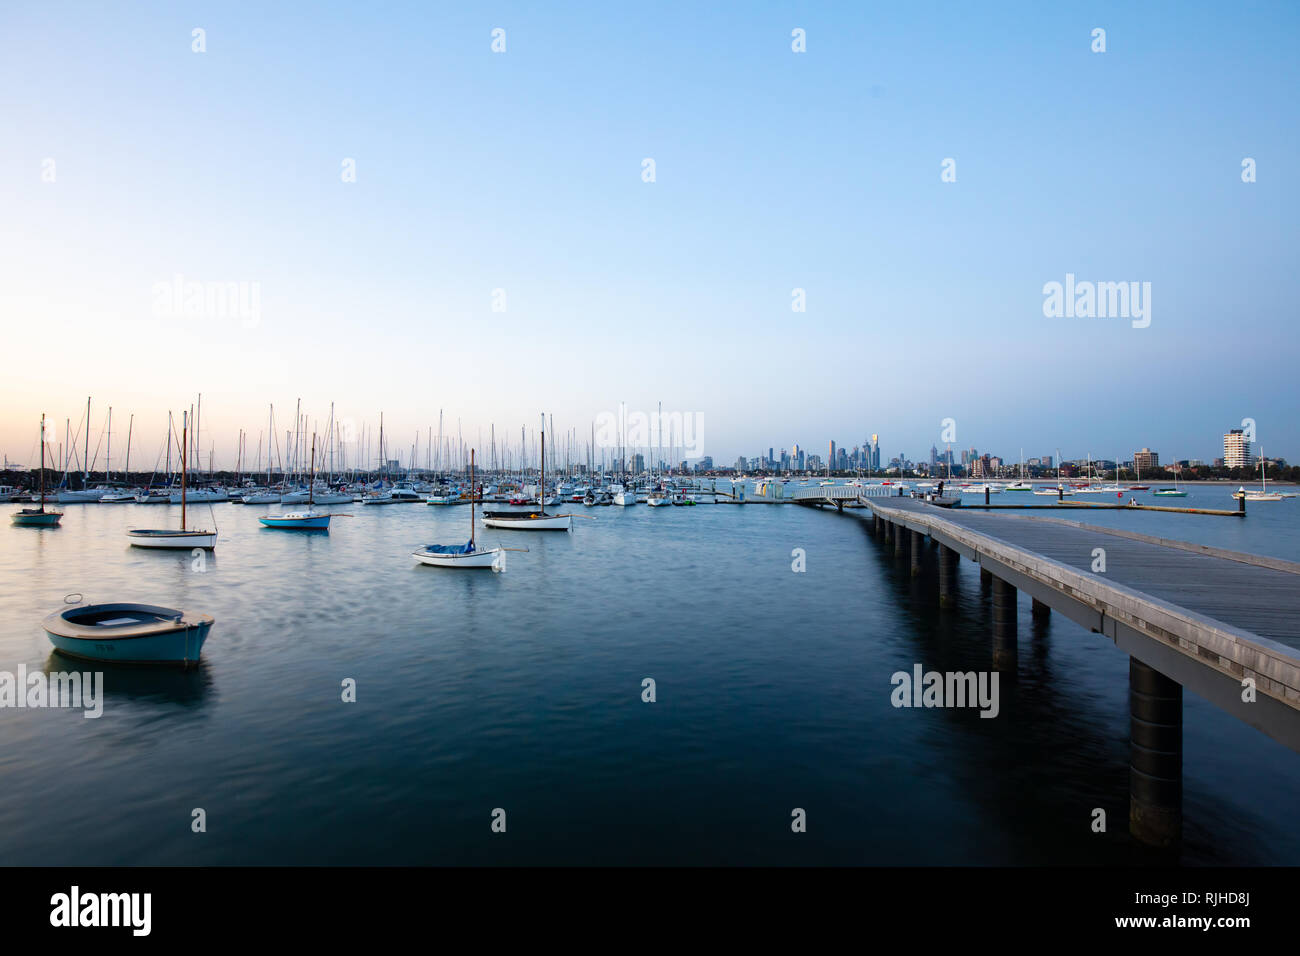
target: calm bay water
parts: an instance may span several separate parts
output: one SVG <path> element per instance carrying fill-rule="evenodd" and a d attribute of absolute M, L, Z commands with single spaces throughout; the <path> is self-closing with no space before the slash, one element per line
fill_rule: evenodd
<path fill-rule="evenodd" d="M 419 567 L 409 555 L 420 544 L 465 540 L 466 508 L 351 506 L 327 536 L 267 530 L 255 522 L 267 507 L 212 505 L 222 538 L 200 572 L 189 555 L 129 549 L 125 529 L 175 524 L 179 507 L 68 505 L 61 529 L 0 528 L 0 669 L 105 670 L 104 717 L 92 721 L 71 710 L 0 710 L 0 861 L 9 864 L 1009 864 L 1146 862 L 1158 859 L 1127 840 L 1128 660 L 1109 643 L 1056 615 L 1041 625 L 1021 602 L 1019 676 L 1002 684 L 999 718 L 981 720 L 975 710 L 893 709 L 890 677 L 895 671 L 988 669 L 990 613 L 973 565 L 962 561 L 959 607 L 939 613 L 932 568 L 915 581 L 853 518 L 788 506 L 567 509 L 598 520 L 576 520 L 572 534 L 479 531 L 482 539 L 531 550 L 509 556 L 506 574 Z M 1300 757 L 1188 693 L 1185 698 L 1185 863 L 1300 864 Z M 138 600 L 206 611 L 217 618 L 199 670 L 187 673 L 88 665 L 54 656 L 39 622 L 72 591 L 93 601 Z M 1300 501 L 1254 505 L 1248 520 L 1129 513 L 1062 516 L 1300 560 Z M 1228 488 L 1214 487 L 1173 503 L 1233 508 Z M 1090 832 L 1094 807 L 1108 811 L 1109 833 Z M 807 810 L 807 833 L 791 833 L 791 809 Z M 190 832 L 193 808 L 207 811 L 207 834 Z M 806 549 L 807 573 L 792 573 L 792 548 Z M 491 833 L 492 810 L 506 809 L 507 833 Z M 340 683 L 356 679 L 357 703 L 342 703 Z M 644 677 L 656 680 L 657 702 L 641 701 Z"/>

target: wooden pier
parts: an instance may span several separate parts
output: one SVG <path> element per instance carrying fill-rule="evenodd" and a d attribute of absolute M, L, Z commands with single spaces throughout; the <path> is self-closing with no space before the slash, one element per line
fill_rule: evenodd
<path fill-rule="evenodd" d="M 1180 843 L 1182 820 L 1182 692 L 1185 687 L 1299 753 L 1300 747 L 1300 563 L 1035 515 L 942 507 L 914 498 L 859 496 L 856 503 L 870 510 L 871 527 L 899 560 L 909 555 L 914 576 L 932 549 L 922 546 L 926 538 L 938 549 L 940 606 L 952 606 L 960 557 L 976 562 L 993 593 L 992 666 L 998 670 L 1016 668 L 1016 590 L 1028 593 L 1035 618 L 1054 610 L 1109 640 L 1130 656 L 1130 832 L 1138 841 L 1169 848 Z M 846 500 L 808 495 L 799 504 L 835 504 L 841 512 Z M 1102 554 L 1105 572 L 1093 570 Z"/>

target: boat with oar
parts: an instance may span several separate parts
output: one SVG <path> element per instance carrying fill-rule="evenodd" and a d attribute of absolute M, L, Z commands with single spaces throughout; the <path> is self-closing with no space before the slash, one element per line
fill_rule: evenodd
<path fill-rule="evenodd" d="M 40 430 L 41 464 L 39 476 L 39 506 L 35 508 L 24 508 L 11 514 L 11 522 L 16 526 L 50 527 L 57 526 L 63 516 L 63 512 L 45 509 L 45 488 L 44 483 L 45 461 L 45 432 L 44 428 L 45 418 L 44 413 L 41 419 Z"/>
<path fill-rule="evenodd" d="M 217 532 L 204 530 L 188 530 L 187 525 L 187 507 L 188 501 L 187 486 L 188 464 L 187 453 L 188 433 L 188 412 L 183 414 L 181 489 L 179 495 L 181 507 L 181 529 L 134 529 L 127 532 L 131 546 L 160 549 L 191 549 L 198 548 L 208 550 L 215 548 Z"/>
<path fill-rule="evenodd" d="M 86 660 L 121 663 L 179 665 L 186 668 L 198 665 L 203 645 L 214 622 L 212 615 L 199 612 L 138 603 L 77 604 L 47 615 L 42 626 L 54 647 L 63 655 Z"/>
<path fill-rule="evenodd" d="M 460 568 L 490 568 L 495 572 L 505 571 L 505 554 L 507 550 L 524 551 L 528 549 L 481 548 L 476 544 L 475 525 L 474 462 L 475 449 L 471 449 L 470 480 L 470 537 L 467 543 L 450 545 L 430 544 L 412 554 L 418 562 L 430 566 Z"/>
<path fill-rule="evenodd" d="M 265 527 L 290 530 L 328 530 L 332 513 L 315 510 L 313 498 L 314 480 L 315 443 L 316 435 L 312 435 L 311 464 L 312 480 L 308 483 L 307 502 L 307 510 L 259 516 L 258 521 Z"/>
<path fill-rule="evenodd" d="M 516 512 L 485 511 L 483 517 L 485 526 L 499 529 L 518 530 L 548 530 L 567 531 L 571 530 L 571 515 L 567 514 L 556 515 L 547 513 L 544 504 L 534 511 Z M 539 498 L 545 502 L 545 415 L 542 419 L 541 440 Z"/>

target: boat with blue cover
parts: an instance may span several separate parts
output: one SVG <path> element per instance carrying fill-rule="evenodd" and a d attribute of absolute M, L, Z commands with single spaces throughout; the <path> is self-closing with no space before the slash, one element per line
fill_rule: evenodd
<path fill-rule="evenodd" d="M 475 503 L 476 497 L 474 479 L 474 450 L 471 448 L 470 481 L 470 537 L 467 543 L 449 545 L 431 544 L 412 554 L 422 564 L 441 567 L 470 568 L 491 568 L 495 571 L 505 570 L 505 549 L 500 547 L 479 549 L 475 541 Z"/>

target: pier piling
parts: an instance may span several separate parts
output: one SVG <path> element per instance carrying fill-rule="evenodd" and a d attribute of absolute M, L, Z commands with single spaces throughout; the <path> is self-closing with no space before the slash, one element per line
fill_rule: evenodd
<path fill-rule="evenodd" d="M 899 558 L 903 555 L 905 547 L 907 543 L 906 539 L 908 534 L 906 527 L 899 523 L 894 530 L 894 554 L 895 558 Z"/>
<path fill-rule="evenodd" d="M 1017 662 L 1017 591 L 1011 584 L 1000 578 L 994 576 L 992 580 L 993 652 L 993 666 L 999 671 L 1015 669 Z"/>
<path fill-rule="evenodd" d="M 1182 823 L 1182 685 L 1131 656 L 1129 669 L 1130 689 L 1130 834 L 1139 841 L 1155 847 L 1170 848 L 1180 843 Z"/>
<path fill-rule="evenodd" d="M 1031 608 L 1031 615 L 1034 619 L 1043 620 L 1050 618 L 1051 609 L 1049 605 L 1033 597 Z"/>
<path fill-rule="evenodd" d="M 939 603 L 941 608 L 949 608 L 955 605 L 956 578 L 957 566 L 960 557 L 957 551 L 944 545 L 939 544 Z"/>
<path fill-rule="evenodd" d="M 924 543 L 924 536 L 914 530 L 910 532 L 911 544 L 911 577 L 918 577 L 921 573 L 921 568 Z"/>

